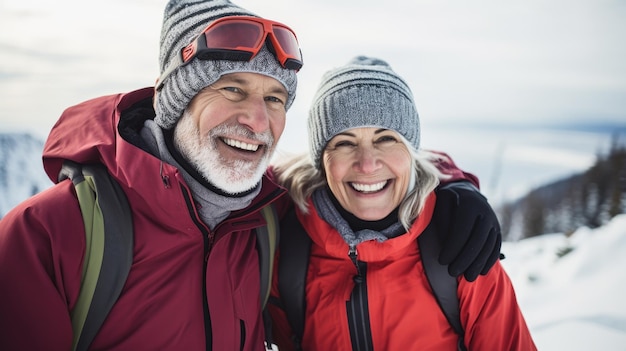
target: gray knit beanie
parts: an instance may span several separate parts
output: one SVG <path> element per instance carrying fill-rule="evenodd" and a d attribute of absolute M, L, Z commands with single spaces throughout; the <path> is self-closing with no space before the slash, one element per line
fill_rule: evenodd
<path fill-rule="evenodd" d="M 284 85 L 289 95 L 285 106 L 288 110 L 295 97 L 297 84 L 296 71 L 283 68 L 271 52 L 265 46 L 250 62 L 221 60 L 200 60 L 195 58 L 187 64 L 179 67 L 165 78 L 163 87 L 156 96 L 156 111 L 155 122 L 164 129 L 171 129 L 176 123 L 194 96 L 204 88 L 212 84 L 228 73 L 243 72 L 259 73 L 276 79 Z M 170 0 L 165 8 L 160 43 L 160 50 L 159 61 L 161 74 L 178 54 L 212 22 L 220 18 L 230 16 L 257 16 L 251 12 L 236 5 L 227 0 Z"/>
<path fill-rule="evenodd" d="M 396 74 L 386 62 L 380 59 L 362 56 L 357 56 L 346 65 L 326 72 L 313 100 L 308 121 L 310 153 L 315 166 L 321 168 L 321 156 L 326 145 L 335 135 L 346 130 L 359 127 L 378 127 L 393 130 L 402 135 L 417 150 L 420 144 L 420 129 L 419 118 L 410 88 L 402 78 Z"/>

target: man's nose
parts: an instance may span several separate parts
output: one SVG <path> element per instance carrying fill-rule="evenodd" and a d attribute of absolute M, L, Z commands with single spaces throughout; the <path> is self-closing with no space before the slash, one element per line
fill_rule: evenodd
<path fill-rule="evenodd" d="M 267 105 L 263 97 L 254 95 L 255 96 L 249 96 L 246 100 L 245 113 L 238 118 L 238 122 L 243 125 L 248 127 L 252 131 L 256 133 L 264 132 L 269 129 L 270 125 L 269 126 L 270 117 Z"/>

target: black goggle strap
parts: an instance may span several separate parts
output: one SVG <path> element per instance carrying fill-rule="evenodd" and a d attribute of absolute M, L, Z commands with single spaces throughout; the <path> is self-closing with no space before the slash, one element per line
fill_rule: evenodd
<path fill-rule="evenodd" d="M 176 69 L 194 59 L 203 48 L 196 47 L 196 53 L 190 56 L 186 62 L 183 58 L 183 54 L 190 48 L 186 46 L 174 59 L 166 68 L 157 81 L 156 91 L 159 91 L 163 88 L 165 79 Z M 298 70 L 302 67 L 302 61 L 295 59 L 289 58 L 284 62 L 278 62 L 281 66 L 287 69 Z M 272 42 L 269 38 L 268 33 L 265 33 L 265 37 L 264 40 L 268 49 L 278 61 L 278 56 Z M 230 60 L 241 61 L 245 61 L 250 59 L 250 57 L 239 57 L 235 59 L 231 57 Z M 272 33 L 277 43 L 281 45 L 276 35 L 275 33 Z M 228 50 L 233 52 L 236 50 Z M 244 53 L 248 55 L 248 52 Z M 281 46 L 281 49 L 284 50 Z"/>

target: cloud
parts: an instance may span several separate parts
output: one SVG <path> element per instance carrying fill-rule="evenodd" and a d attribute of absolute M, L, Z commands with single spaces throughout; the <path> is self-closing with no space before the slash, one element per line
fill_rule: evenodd
<path fill-rule="evenodd" d="M 500 121 L 504 120 L 537 122 L 553 119 L 564 121 L 596 114 L 610 120 L 624 119 L 626 88 L 626 27 L 626 6 L 619 2 L 586 0 L 573 2 L 561 0 L 547 2 L 536 0 L 502 3 L 495 0 L 465 1 L 410 1 L 390 0 L 385 2 L 366 0 L 302 2 L 296 6 L 288 0 L 243 0 L 234 2 L 261 15 L 285 22 L 297 31 L 303 50 L 306 64 L 300 74 L 300 88 L 291 115 L 304 116 L 323 71 L 344 63 L 357 54 L 375 55 L 385 59 L 407 80 L 413 89 L 424 119 L 458 121 L 469 120 Z M 7 45 L 37 55 L 42 60 L 31 62 L 40 76 L 45 69 L 62 85 L 62 77 L 82 77 L 85 86 L 97 86 L 86 81 L 101 80 L 108 82 L 102 86 L 118 87 L 121 91 L 152 84 L 157 74 L 158 37 L 165 1 L 112 1 L 87 4 L 77 0 L 54 1 L 3 1 L 0 18 L 5 28 L 0 35 L 0 56 L 10 67 L 19 66 L 19 57 L 8 53 Z M 40 109 L 28 108 L 23 112 L 25 122 L 42 117 L 50 104 L 43 101 Z M 55 60 L 67 61 L 66 57 L 82 61 L 52 69 Z M 83 90 L 95 96 L 111 91 Z M 59 101 L 53 91 L 46 98 Z M 79 102 L 63 100 L 68 104 Z"/>

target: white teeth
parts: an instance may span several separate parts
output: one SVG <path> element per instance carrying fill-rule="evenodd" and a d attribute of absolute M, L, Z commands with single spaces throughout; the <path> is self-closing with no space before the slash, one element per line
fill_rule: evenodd
<path fill-rule="evenodd" d="M 251 151 L 257 151 L 259 147 L 259 145 L 247 143 L 232 139 L 227 138 L 223 138 L 223 140 L 227 145 L 244 150 Z"/>
<path fill-rule="evenodd" d="M 375 184 L 367 184 L 351 183 L 351 186 L 357 191 L 366 193 L 379 191 L 380 190 L 387 184 L 387 181 L 383 181 Z"/>

